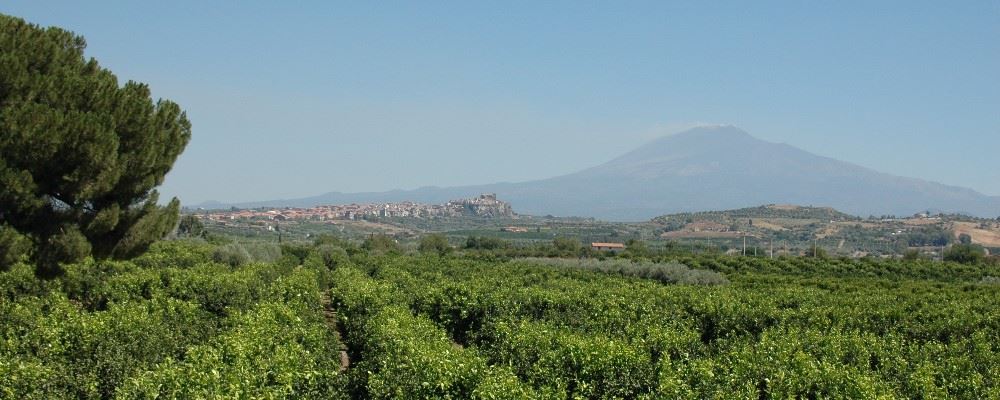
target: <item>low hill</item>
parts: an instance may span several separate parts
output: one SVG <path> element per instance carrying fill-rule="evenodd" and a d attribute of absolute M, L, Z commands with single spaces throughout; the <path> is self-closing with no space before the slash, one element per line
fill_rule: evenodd
<path fill-rule="evenodd" d="M 692 213 L 682 213 L 655 217 L 652 222 L 663 223 L 673 220 L 688 219 L 711 220 L 724 220 L 756 218 L 791 219 L 812 219 L 820 221 L 859 221 L 861 218 L 844 213 L 829 207 L 816 207 L 789 205 L 763 205 L 765 206 L 752 207 L 733 210 L 717 211 L 704 211 Z"/>
<path fill-rule="evenodd" d="M 838 255 L 859 256 L 870 254 L 900 254 L 910 249 L 917 249 L 933 256 L 945 246 L 959 241 L 961 236 L 968 235 L 971 243 L 981 245 L 994 251 L 1000 247 L 1000 220 L 969 217 L 964 215 L 946 214 L 931 215 L 923 214 L 905 218 L 860 218 L 830 208 L 786 205 L 769 205 L 731 210 L 670 214 L 653 218 L 650 222 L 660 239 L 674 241 L 699 241 L 717 245 L 740 246 L 746 237 L 750 246 L 785 249 L 807 249 L 815 245 Z"/>

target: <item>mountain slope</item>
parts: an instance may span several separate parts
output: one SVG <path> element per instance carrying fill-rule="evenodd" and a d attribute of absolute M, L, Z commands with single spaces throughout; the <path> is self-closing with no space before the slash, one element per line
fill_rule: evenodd
<path fill-rule="evenodd" d="M 495 192 L 500 198 L 511 202 L 519 213 L 587 216 L 615 220 L 642 220 L 667 213 L 738 208 L 763 204 L 793 204 L 827 206 L 857 215 L 884 214 L 908 215 L 921 210 L 937 210 L 968 213 L 979 216 L 1000 216 L 1000 198 L 986 196 L 972 190 L 915 179 L 893 176 L 852 164 L 816 155 L 791 146 L 758 140 L 738 128 L 727 126 L 697 128 L 661 138 L 606 163 L 572 174 L 536 181 L 447 188 L 427 187 L 414 190 L 351 194 L 333 193 L 303 199 L 249 203 L 239 206 L 303 206 L 319 204 L 388 201 L 444 202 L 450 199 L 468 197 L 483 192 Z"/>

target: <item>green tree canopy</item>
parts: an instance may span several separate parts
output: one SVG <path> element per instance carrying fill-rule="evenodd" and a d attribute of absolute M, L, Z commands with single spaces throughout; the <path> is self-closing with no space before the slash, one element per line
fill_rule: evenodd
<path fill-rule="evenodd" d="M 444 234 L 436 233 L 423 236 L 420 240 L 418 250 L 422 253 L 428 253 L 441 255 L 441 256 L 449 254 L 453 249 L 449 243 L 447 238 Z"/>
<path fill-rule="evenodd" d="M 649 255 L 650 253 L 648 246 L 644 241 L 637 239 L 629 239 L 626 243 L 626 249 L 625 251 L 626 255 L 633 257 L 644 257 Z"/>
<path fill-rule="evenodd" d="M 560 252 L 568 254 L 574 254 L 580 250 L 581 246 L 579 239 L 570 237 L 557 237 L 553 239 L 553 246 Z"/>
<path fill-rule="evenodd" d="M 512 244 L 508 241 L 496 237 L 480 236 L 469 236 L 467 239 L 464 247 L 467 249 L 492 250 L 510 248 Z"/>
<path fill-rule="evenodd" d="M 191 129 L 185 114 L 177 104 L 166 100 L 152 101 L 149 88 L 145 84 L 130 81 L 120 86 L 115 75 L 84 56 L 85 40 L 60 28 L 43 28 L 0 13 L 0 255 L 0 264 L 29 259 L 36 263 L 39 275 L 59 274 L 59 263 L 74 262 L 91 255 L 97 258 L 129 258 L 142 253 L 153 242 L 170 232 L 177 222 L 179 202 L 175 197 L 166 207 L 159 206 L 155 190 L 189 141 Z"/>
<path fill-rule="evenodd" d="M 207 233 L 204 225 L 198 217 L 194 215 L 184 215 L 180 220 L 177 231 L 178 235 L 190 237 L 202 237 Z"/>
<path fill-rule="evenodd" d="M 362 243 L 362 249 L 377 254 L 396 254 L 401 252 L 402 250 L 400 246 L 394 238 L 384 234 L 373 234 Z"/>
<path fill-rule="evenodd" d="M 944 260 L 968 264 L 976 264 L 985 260 L 986 256 L 986 252 L 981 245 L 960 243 L 953 245 L 946 250 L 944 252 L 943 256 Z"/>

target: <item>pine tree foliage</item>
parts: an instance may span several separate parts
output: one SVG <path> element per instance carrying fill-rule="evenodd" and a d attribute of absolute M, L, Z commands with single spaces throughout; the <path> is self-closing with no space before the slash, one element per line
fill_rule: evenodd
<path fill-rule="evenodd" d="M 175 198 L 165 207 L 157 205 L 158 196 L 154 188 L 160 184 L 190 139 L 190 123 L 178 105 L 168 100 L 152 101 L 148 85 L 132 81 L 120 86 L 114 74 L 83 54 L 86 44 L 82 37 L 58 28 L 42 28 L 11 16 L 0 15 L 0 255 L 0 267 L 25 259 L 35 262 L 40 275 L 59 274 L 59 263 L 78 261 L 85 257 L 125 259 L 141 254 L 151 243 L 167 234 L 177 224 L 179 201 Z"/>

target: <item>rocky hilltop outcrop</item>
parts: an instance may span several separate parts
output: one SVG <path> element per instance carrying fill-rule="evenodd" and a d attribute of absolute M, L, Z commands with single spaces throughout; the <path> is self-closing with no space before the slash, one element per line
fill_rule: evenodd
<path fill-rule="evenodd" d="M 461 205 L 465 210 L 467 214 L 484 217 L 510 217 L 514 215 L 510 203 L 497 199 L 496 193 L 486 193 L 474 198 L 457 200 L 453 200 L 448 203 L 451 205 Z"/>

